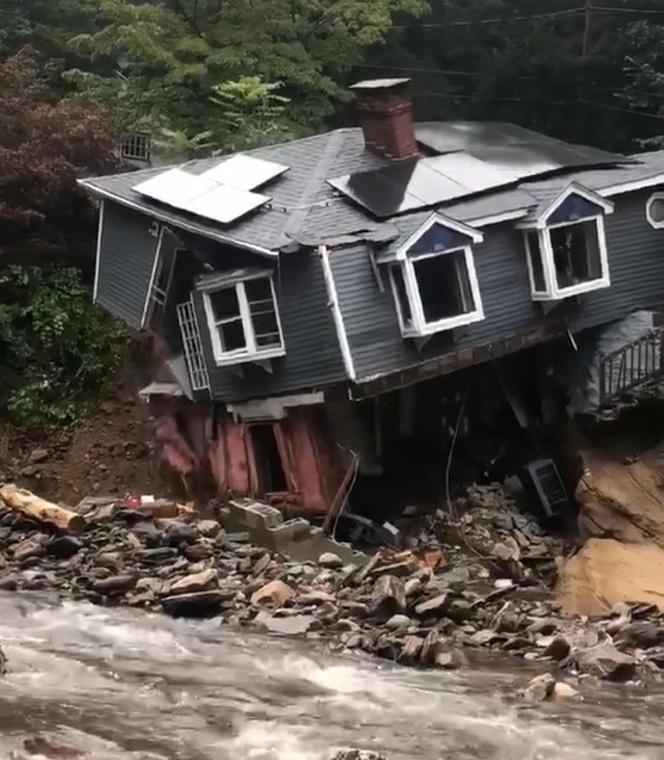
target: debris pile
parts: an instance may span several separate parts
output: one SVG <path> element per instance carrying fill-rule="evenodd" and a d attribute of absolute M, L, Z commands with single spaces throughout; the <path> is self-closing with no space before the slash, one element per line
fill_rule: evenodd
<path fill-rule="evenodd" d="M 227 532 L 219 519 L 206 519 L 169 501 L 135 506 L 87 502 L 84 530 L 77 534 L 60 533 L 16 509 L 0 508 L 0 589 L 54 590 L 66 597 L 113 605 L 121 604 L 181 617 L 219 616 L 225 624 L 262 630 L 271 634 L 320 640 L 335 650 L 359 650 L 406 665 L 452 669 L 464 666 L 479 649 L 513 655 L 572 675 L 587 674 L 619 682 L 664 673 L 664 616 L 655 607 L 619 605 L 596 621 L 563 619 L 537 569 L 553 562 L 561 542 L 544 534 L 535 521 L 516 512 L 513 502 L 494 489 L 473 489 L 465 503 L 466 511 L 456 519 L 439 515 L 431 521 L 417 545 L 403 551 L 383 550 L 365 561 L 349 564 L 329 550 L 313 560 L 297 562 L 249 542 L 248 534 Z M 535 687 L 528 693 L 550 698 L 566 690 L 547 682 L 546 688 Z M 463 530 L 463 542 L 451 542 L 450 531 Z"/>

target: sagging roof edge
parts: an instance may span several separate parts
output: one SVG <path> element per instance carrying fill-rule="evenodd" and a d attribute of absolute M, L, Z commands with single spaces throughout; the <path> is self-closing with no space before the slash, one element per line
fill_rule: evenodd
<path fill-rule="evenodd" d="M 172 226 L 215 241 L 228 244 L 240 248 L 271 258 L 278 257 L 278 252 L 225 235 L 202 230 L 196 226 L 179 220 L 175 220 L 167 214 L 153 209 L 147 210 L 139 204 L 93 185 L 88 180 L 78 179 L 77 183 L 94 194 L 123 206 L 130 208 Z"/>

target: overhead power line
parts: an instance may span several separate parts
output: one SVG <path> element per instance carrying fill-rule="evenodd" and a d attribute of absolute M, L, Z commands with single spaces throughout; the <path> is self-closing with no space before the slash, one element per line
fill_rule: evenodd
<path fill-rule="evenodd" d="M 544 19 L 584 13 L 586 9 L 584 5 L 579 7 L 551 12 L 496 18 L 480 19 L 472 21 L 458 21 L 442 22 L 418 23 L 406 25 L 394 25 L 389 28 L 393 29 L 402 30 L 416 26 L 420 28 L 443 28 L 480 25 L 503 23 L 509 23 L 517 21 L 524 21 L 534 19 Z"/>

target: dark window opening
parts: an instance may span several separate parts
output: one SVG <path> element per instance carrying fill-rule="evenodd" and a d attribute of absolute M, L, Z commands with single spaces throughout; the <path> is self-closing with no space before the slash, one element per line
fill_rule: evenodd
<path fill-rule="evenodd" d="M 411 327 L 413 322 L 410 304 L 405 284 L 403 272 L 401 266 L 392 266 L 392 275 L 397 298 L 404 327 Z"/>
<path fill-rule="evenodd" d="M 148 328 L 154 333 L 160 333 L 162 329 L 169 299 L 173 278 L 173 274 L 178 256 L 181 250 L 175 237 L 165 232 L 157 254 L 156 269 L 150 297 L 149 313 L 147 321 Z"/>
<path fill-rule="evenodd" d="M 472 294 L 464 251 L 457 251 L 416 260 L 413 265 L 426 323 L 434 323 L 441 320 L 473 312 L 476 308 Z"/>
<path fill-rule="evenodd" d="M 593 219 L 592 221 L 550 229 L 550 235 L 557 282 L 560 289 L 568 288 L 578 284 L 594 281 L 602 278 L 602 267 L 597 224 Z"/>
<path fill-rule="evenodd" d="M 244 349 L 247 345 L 237 292 L 234 286 L 211 292 L 209 295 L 215 322 L 219 335 L 222 351 L 227 352 Z"/>
<path fill-rule="evenodd" d="M 258 479 L 258 486 L 261 494 L 283 492 L 288 491 L 288 485 L 286 475 L 276 437 L 274 425 L 264 424 L 266 425 L 252 425 L 250 428 L 254 454 L 254 458 Z"/>
<path fill-rule="evenodd" d="M 278 324 L 275 305 L 272 292 L 272 288 L 270 280 L 266 278 L 250 280 L 245 283 L 245 290 L 253 328 L 255 341 L 257 348 L 264 348 L 281 345 L 281 337 Z"/>
<path fill-rule="evenodd" d="M 547 291 L 539 239 L 539 234 L 536 232 L 530 232 L 527 234 L 528 244 L 528 252 L 530 261 L 533 280 L 533 287 L 535 292 L 545 292 Z"/>

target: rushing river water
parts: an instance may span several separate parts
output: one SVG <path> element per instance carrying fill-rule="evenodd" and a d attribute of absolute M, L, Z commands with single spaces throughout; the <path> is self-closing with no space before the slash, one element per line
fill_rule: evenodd
<path fill-rule="evenodd" d="M 61 606 L 36 596 L 0 595 L 0 639 L 8 657 L 11 671 L 0 683 L 0 758 L 23 758 L 23 740 L 38 733 L 74 747 L 95 760 L 160 760 L 328 760 L 336 748 L 355 747 L 380 750 L 391 760 L 577 760 L 618 757 L 658 760 L 664 757 L 664 739 L 660 721 L 664 697 L 607 687 L 600 700 L 565 706 L 547 704 L 527 709 L 511 707 L 509 697 L 525 675 L 492 669 L 449 674 L 394 668 L 365 659 L 328 656 L 300 641 L 266 638 L 222 629 L 216 621 L 195 624 L 123 609 L 105 609 L 71 602 Z"/>

